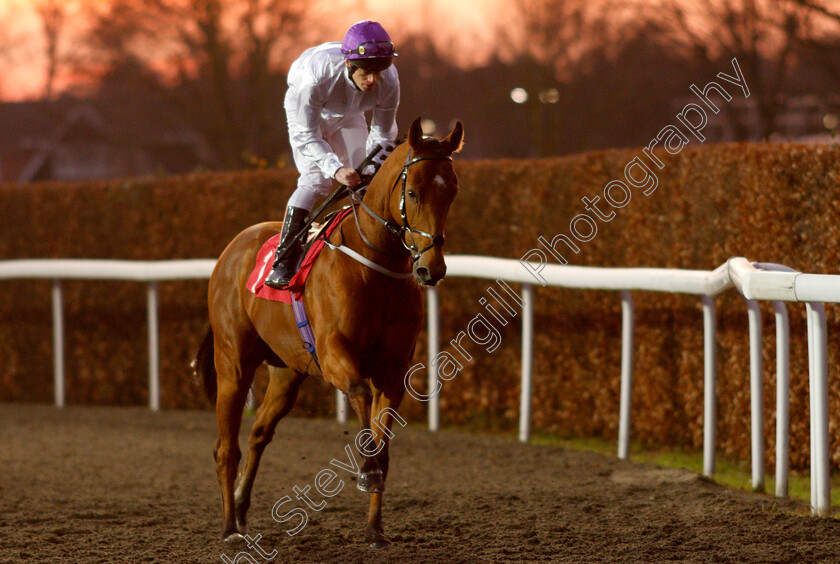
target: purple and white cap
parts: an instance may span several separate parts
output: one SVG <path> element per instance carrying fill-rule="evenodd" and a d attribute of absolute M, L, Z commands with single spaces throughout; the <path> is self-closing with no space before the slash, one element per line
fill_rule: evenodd
<path fill-rule="evenodd" d="M 385 58 L 389 59 L 397 56 L 391 37 L 378 22 L 365 20 L 354 24 L 346 33 L 341 46 L 341 51 L 347 60 L 372 59 Z"/>

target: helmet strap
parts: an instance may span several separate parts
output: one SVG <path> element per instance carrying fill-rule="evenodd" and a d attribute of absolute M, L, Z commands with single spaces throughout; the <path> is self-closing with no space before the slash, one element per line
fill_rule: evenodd
<path fill-rule="evenodd" d="M 350 81 L 354 87 L 357 91 L 362 91 L 358 85 L 353 78 L 353 74 L 360 68 L 350 62 L 350 64 L 347 68 L 347 75 Z"/>

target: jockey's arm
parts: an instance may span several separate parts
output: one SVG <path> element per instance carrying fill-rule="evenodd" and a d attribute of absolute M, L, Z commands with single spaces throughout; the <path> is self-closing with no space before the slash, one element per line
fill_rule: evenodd
<path fill-rule="evenodd" d="M 373 109 L 370 129 L 366 145 L 366 153 L 370 153 L 377 145 L 393 147 L 398 133 L 396 121 L 396 114 L 400 99 L 400 89 L 399 80 L 396 68 L 392 66 L 385 71 L 389 75 L 382 77 L 380 98 Z M 388 154 L 382 154 L 383 159 Z"/>
<path fill-rule="evenodd" d="M 338 179 L 336 175 L 345 166 L 324 138 L 321 132 L 321 112 L 326 94 L 324 86 L 312 81 L 308 81 L 296 86 L 296 99 L 297 105 L 294 123 L 289 123 L 290 137 L 291 143 L 298 148 L 301 154 L 315 163 L 325 177 Z"/>

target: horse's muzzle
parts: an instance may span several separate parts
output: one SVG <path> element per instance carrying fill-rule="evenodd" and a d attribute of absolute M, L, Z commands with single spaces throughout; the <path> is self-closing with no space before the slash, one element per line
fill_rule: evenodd
<path fill-rule="evenodd" d="M 443 267 L 432 270 L 425 266 L 419 266 L 414 269 L 414 273 L 415 279 L 419 284 L 427 286 L 434 286 L 445 276 L 446 270 L 445 264 Z"/>

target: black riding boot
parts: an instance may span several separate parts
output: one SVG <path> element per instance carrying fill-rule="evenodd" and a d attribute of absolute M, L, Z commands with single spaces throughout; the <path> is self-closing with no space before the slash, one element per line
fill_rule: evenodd
<path fill-rule="evenodd" d="M 303 227 L 308 211 L 304 209 L 291 206 L 287 206 L 281 237 L 275 256 L 275 261 L 271 271 L 265 281 L 265 285 L 276 289 L 280 289 L 288 285 L 301 254 L 302 250 L 302 244 L 299 239 L 289 244 L 289 239 Z M 292 245 L 281 257 L 281 251 L 288 244 Z"/>

